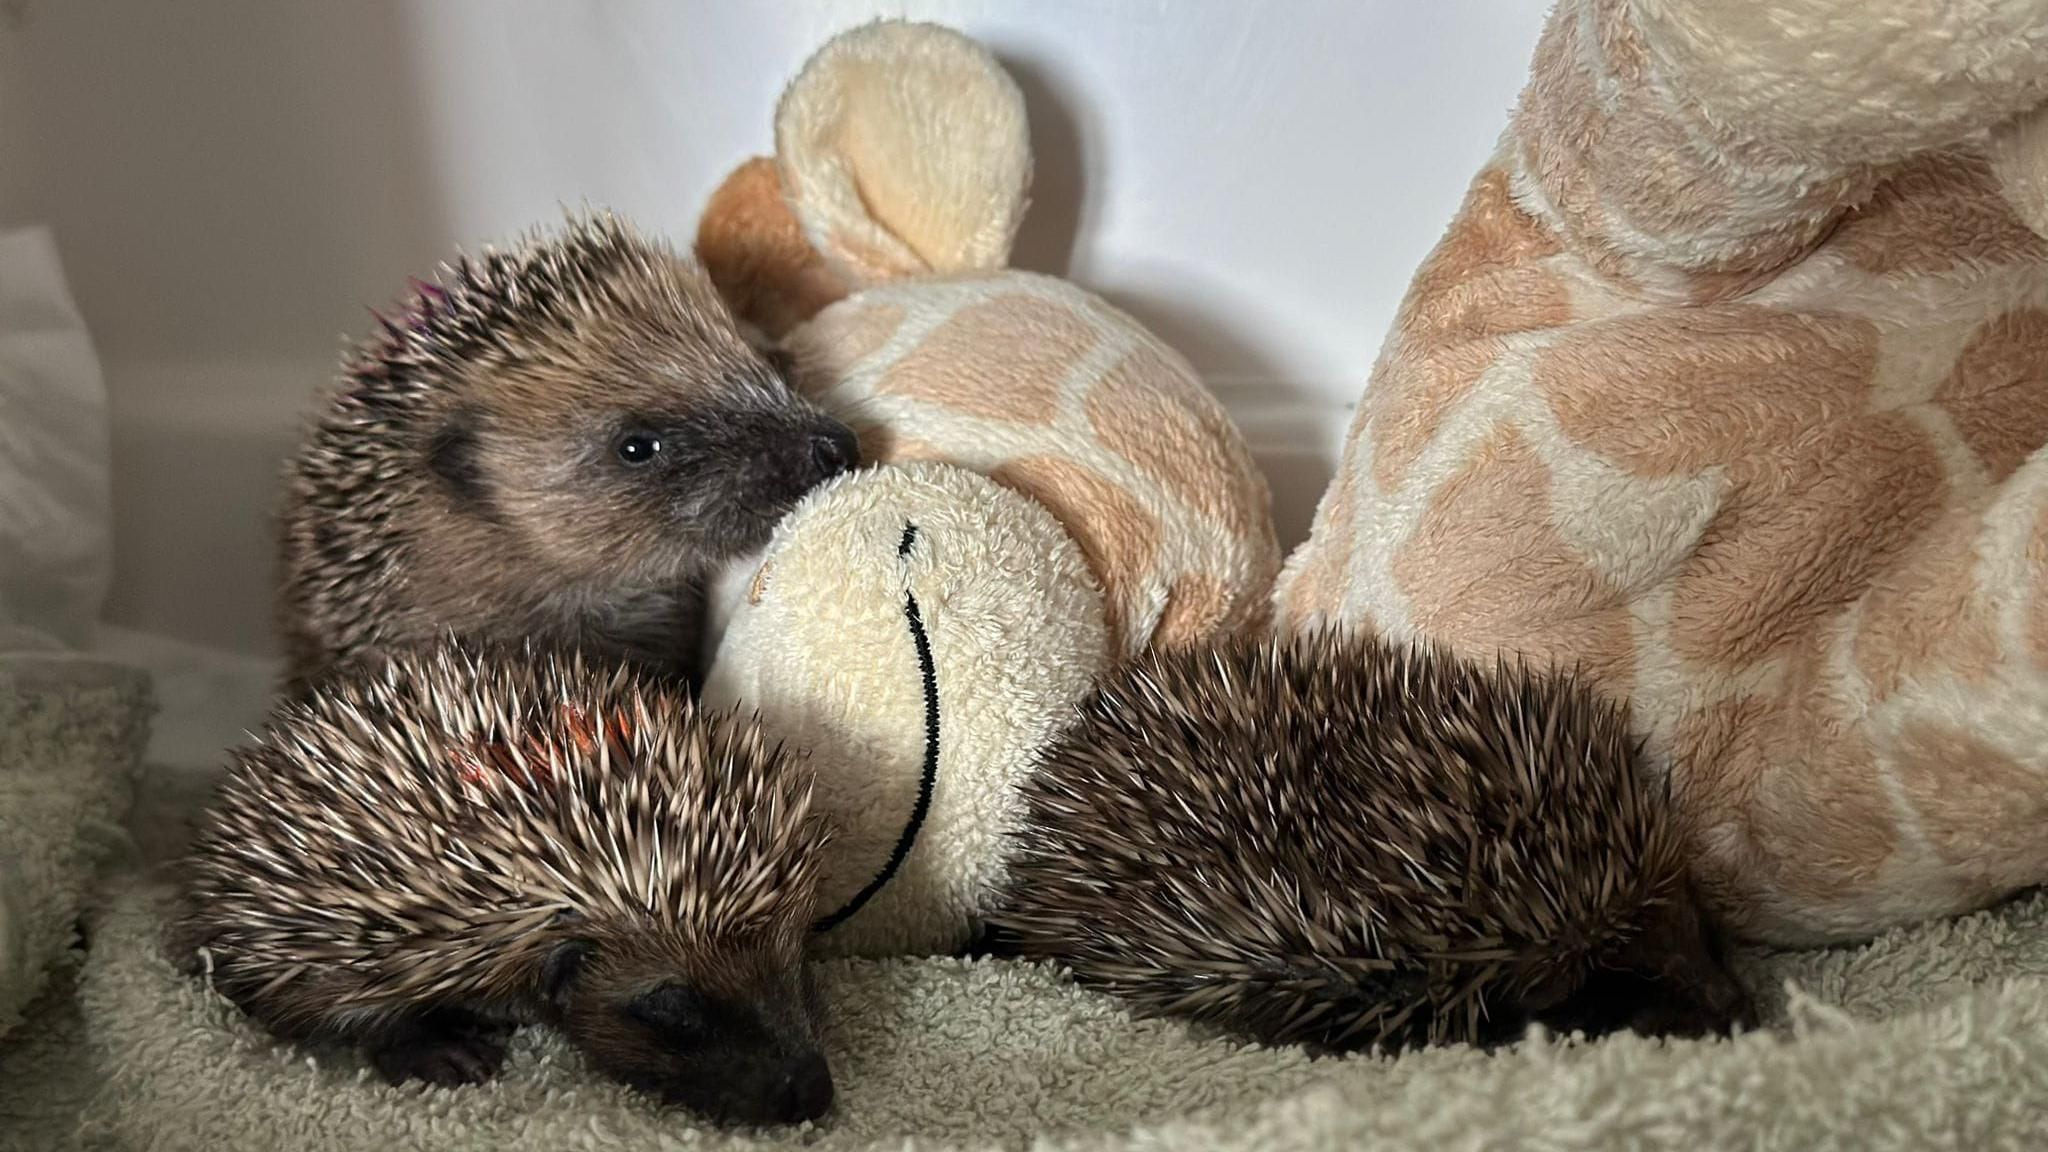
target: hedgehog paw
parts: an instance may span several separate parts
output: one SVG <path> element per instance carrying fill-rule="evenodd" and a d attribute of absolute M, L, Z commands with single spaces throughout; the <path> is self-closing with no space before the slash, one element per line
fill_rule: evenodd
<path fill-rule="evenodd" d="M 383 1040 L 370 1053 L 373 1064 L 389 1083 L 398 1084 L 415 1079 L 434 1086 L 456 1086 L 482 1083 L 496 1076 L 505 1059 L 510 1028 L 464 1013 L 443 1010 L 418 1017 Z"/>

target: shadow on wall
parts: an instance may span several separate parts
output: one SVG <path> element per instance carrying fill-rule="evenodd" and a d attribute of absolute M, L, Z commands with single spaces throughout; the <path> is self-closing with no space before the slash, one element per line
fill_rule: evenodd
<path fill-rule="evenodd" d="M 407 7 L 399 0 L 359 0 L 351 5 L 255 5 L 227 0 L 187 0 L 183 3 L 33 4 L 7 34 L 31 172 L 7 211 L 51 223 L 106 370 L 113 427 L 117 570 L 107 609 L 110 620 L 238 648 L 270 651 L 271 524 L 280 467 L 315 387 L 334 370 L 344 336 L 361 335 L 371 322 L 363 309 L 400 291 L 405 271 L 426 271 L 448 255 L 417 75 L 428 63 L 410 58 Z"/>
<path fill-rule="evenodd" d="M 211 417 L 184 418 L 157 410 L 145 419 L 131 411 L 115 421 L 112 438 L 115 466 L 114 508 L 121 546 L 107 616 L 111 623 L 237 651 L 270 655 L 280 650 L 272 629 L 275 534 L 270 514 L 276 506 L 284 461 L 294 446 L 295 425 L 273 419 L 237 418 L 215 410 Z M 322 381 L 301 361 L 248 365 L 243 371 L 280 390 L 302 395 Z M 110 384 L 140 390 L 161 387 L 196 390 L 202 382 L 181 380 L 190 371 L 136 366 L 109 375 Z M 133 480 L 139 477 L 182 477 L 172 500 Z M 144 566 L 123 563 L 124 556 L 150 556 Z"/>
<path fill-rule="evenodd" d="M 1232 412 L 1272 493 L 1275 528 L 1281 547 L 1289 551 L 1306 538 L 1318 501 L 1334 475 L 1336 439 L 1316 421 L 1327 419 L 1328 404 L 1287 377 L 1279 365 L 1217 309 L 1195 301 L 1193 292 L 1172 300 L 1142 291 L 1096 286 L 1095 290 L 1192 361 L 1205 365 L 1204 379 Z"/>
<path fill-rule="evenodd" d="M 1084 133 L 1077 115 L 1060 96 L 1061 83 L 1052 77 L 1056 69 L 1046 63 L 997 52 L 998 60 L 1015 80 L 1025 99 L 1033 158 L 1030 200 L 1012 251 L 1013 266 L 1052 276 L 1067 277 L 1073 253 L 1091 215 L 1086 174 L 1099 168 L 1099 158 L 1086 155 L 1090 138 Z"/>
<path fill-rule="evenodd" d="M 1205 365 L 1204 377 L 1237 417 L 1274 493 L 1277 534 L 1286 549 L 1305 539 L 1317 502 L 1335 472 L 1334 439 L 1303 419 L 1303 414 L 1325 412 L 1325 401 L 1289 379 L 1282 363 L 1218 307 L 1200 303 L 1193 287 L 1171 299 L 1156 290 L 1119 288 L 1109 283 L 1083 284 L 1129 314 L 1193 362 Z M 998 50 L 998 59 L 1016 81 L 1026 101 L 1034 160 L 1031 202 L 1013 248 L 1014 267 L 1056 276 L 1070 277 L 1075 252 L 1086 250 L 1096 202 L 1090 193 L 1106 162 L 1055 64 Z"/>

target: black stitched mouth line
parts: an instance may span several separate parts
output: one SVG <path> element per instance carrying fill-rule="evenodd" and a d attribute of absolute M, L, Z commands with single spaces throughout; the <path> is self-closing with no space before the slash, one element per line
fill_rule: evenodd
<path fill-rule="evenodd" d="M 917 800 L 889 860 L 875 877 L 838 910 L 814 922 L 812 931 L 822 933 L 836 927 L 855 914 L 893 879 L 913 849 L 929 810 L 934 792 L 940 747 L 940 714 L 935 664 L 915 594 L 906 591 L 904 615 L 918 655 L 923 682 L 925 709 L 925 748 Z M 917 532 L 916 525 L 907 525 L 898 554 L 906 556 Z"/>

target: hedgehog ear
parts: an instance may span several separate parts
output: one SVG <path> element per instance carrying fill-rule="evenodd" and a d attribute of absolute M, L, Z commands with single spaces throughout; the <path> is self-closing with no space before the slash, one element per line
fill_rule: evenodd
<path fill-rule="evenodd" d="M 541 975 L 541 990 L 547 1001 L 559 1007 L 564 1003 L 590 955 L 596 951 L 596 945 L 587 939 L 573 938 L 559 943 L 549 951 L 543 961 Z"/>
<path fill-rule="evenodd" d="M 444 481 L 459 499 L 474 504 L 485 502 L 485 488 L 479 447 L 480 421 L 474 412 L 466 408 L 458 408 L 447 415 L 430 440 L 427 451 L 427 462 L 430 471 Z"/>
<path fill-rule="evenodd" d="M 761 354 L 778 376 L 787 384 L 794 388 L 797 372 L 797 362 L 793 353 L 780 344 L 769 344 L 760 349 Z"/>

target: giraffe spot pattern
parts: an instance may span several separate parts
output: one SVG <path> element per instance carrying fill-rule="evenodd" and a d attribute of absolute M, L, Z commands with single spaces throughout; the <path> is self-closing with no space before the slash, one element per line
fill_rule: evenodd
<path fill-rule="evenodd" d="M 1837 678 L 1830 664 L 1828 635 L 1817 630 L 1804 635 L 1789 653 L 1784 682 L 1771 693 L 1743 695 L 1684 710 L 1672 731 L 1673 770 L 1682 807 L 1701 832 L 1701 872 L 1715 899 L 1741 925 L 1753 926 L 1758 909 L 1825 905 L 1868 890 L 1894 861 L 1901 842 L 1888 796 L 1879 783 L 1869 732 L 1856 724 L 1856 708 L 1830 689 Z M 1733 848 L 1716 845 L 1715 832 L 1734 829 Z"/>
<path fill-rule="evenodd" d="M 881 395 L 909 398 L 981 418 L 1042 426 L 1051 424 L 1057 414 L 1062 387 L 1098 339 L 1094 327 L 1068 307 L 1034 297 L 1009 294 L 970 304 L 955 312 L 884 373 L 874 390 Z"/>
<path fill-rule="evenodd" d="M 1127 491 L 1092 469 L 1058 456 L 1034 456 L 1010 460 L 988 472 L 992 480 L 1038 501 L 1067 529 L 1104 590 L 1106 616 L 1115 647 L 1125 645 L 1138 612 L 1134 600 L 1162 545 L 1159 519 Z"/>
<path fill-rule="evenodd" d="M 1991 318 L 1978 326 L 1934 396 L 1934 402 L 1948 414 L 1956 429 L 1996 484 L 2012 474 L 2048 437 L 2048 355 L 2048 310 L 2020 309 Z"/>
<path fill-rule="evenodd" d="M 2048 512 L 2030 506 L 2048 460 L 2048 243 L 2020 225 L 1973 145 L 1888 170 L 1814 167 L 1812 180 L 1784 181 L 1788 158 L 1678 105 L 1657 70 L 1681 65 L 1645 51 L 1627 0 L 1594 0 L 1548 25 L 1507 140 L 1470 191 L 1448 233 L 1416 272 L 1306 543 L 1291 556 L 1274 602 L 1289 622 L 1368 623 L 1367 604 L 1405 600 L 1408 630 L 1482 658 L 1501 648 L 1574 661 L 1635 692 L 1638 715 L 1666 750 L 1707 882 L 1741 929 L 1789 941 L 1866 935 L 1914 914 L 1964 911 L 2016 885 L 2048 882 L 2048 799 L 2036 702 L 2048 684 Z M 1610 547 L 1633 531 L 1658 531 L 1653 494 L 1686 485 L 1716 502 L 1682 526 L 1665 567 L 1612 581 L 1640 551 Z M 1418 470 L 1483 383 L 1488 407 L 1464 463 Z M 2028 517 L 2019 570 L 2005 566 L 2012 512 Z M 1945 368 L 1926 353 L 1968 335 Z"/>
<path fill-rule="evenodd" d="M 1988 160 L 1978 154 L 1944 150 L 1916 158 L 1888 177 L 1867 203 L 1849 211 L 1829 239 L 1829 248 L 1867 273 L 1890 277 L 1939 275 L 1954 270 L 1961 260 L 2007 262 L 2048 258 L 2048 246 L 2015 216 L 2000 193 Z"/>
<path fill-rule="evenodd" d="M 1981 517 L 1951 516 L 1925 535 L 1894 568 L 1875 577 L 1863 603 L 1854 644 L 1854 658 L 1871 703 L 1879 705 L 1917 679 L 1940 674 L 1980 682 L 1989 676 L 2000 657 L 1997 623 L 1977 577 L 1974 540 L 1982 529 Z"/>
<path fill-rule="evenodd" d="M 818 395 L 842 378 L 854 366 L 864 362 L 880 351 L 901 327 L 908 313 L 899 303 L 857 295 L 821 311 L 792 341 L 801 389 L 811 395 Z"/>
<path fill-rule="evenodd" d="M 2038 765 L 2029 767 L 1979 734 L 1924 716 L 1904 725 L 1891 751 L 1902 790 L 1913 806 L 1929 846 L 1954 873 L 1972 885 L 1974 900 L 1989 901 L 2036 882 L 2039 859 L 2048 854 L 2048 777 Z M 1986 820 L 1986 813 L 1999 813 L 1997 820 Z"/>
<path fill-rule="evenodd" d="M 1530 516 L 1531 505 L 1545 507 L 1552 481 L 1545 463 L 1520 434 L 1510 429 L 1497 432 L 1458 473 L 1446 481 L 1392 562 L 1394 577 L 1411 605 L 1414 628 L 1458 647 L 1488 653 L 1498 648 L 1581 666 L 1588 675 L 1611 690 L 1626 691 L 1633 685 L 1634 648 L 1630 615 L 1618 591 L 1587 563 L 1543 516 Z"/>
<path fill-rule="evenodd" d="M 1473 182 L 1460 215 L 1420 270 L 1403 303 L 1395 337 L 1415 355 L 1375 384 L 1364 406 L 1372 412 L 1376 477 L 1383 487 L 1394 487 L 1449 414 L 1504 351 L 1503 335 L 1558 327 L 1573 318 L 1569 295 L 1560 279 L 1534 263 L 1560 251 L 1556 237 L 1512 202 L 1505 172 L 1490 167 Z"/>
<path fill-rule="evenodd" d="M 1696 662 L 1736 669 L 1766 656 L 1852 603 L 1938 520 L 1947 498 L 1943 463 L 1923 431 L 1902 416 L 1891 413 L 1789 445 L 1780 454 L 1740 456 L 1727 465 L 1729 494 L 1690 558 L 1673 579 L 1670 643 L 1679 653 Z"/>
<path fill-rule="evenodd" d="M 1868 400 L 1880 336 L 1871 324 L 1854 318 L 1816 318 L 1740 303 L 1667 310 L 1583 324 L 1539 354 L 1532 377 L 1565 435 L 1576 445 L 1639 477 L 1657 478 L 1694 473 L 1731 460 L 1749 458 L 1856 414 Z"/>
<path fill-rule="evenodd" d="M 2031 595 L 2026 616 L 2026 647 L 2035 669 L 2048 669 L 2048 504 L 2044 504 L 2034 518 L 2033 527 L 2026 544 L 2024 557 L 2027 585 Z"/>
<path fill-rule="evenodd" d="M 1089 393 L 1085 408 L 1092 431 L 1103 445 L 1143 471 L 1168 492 L 1240 537 L 1252 533 L 1263 496 L 1250 461 L 1235 458 L 1230 450 L 1233 440 L 1226 416 L 1212 402 L 1197 409 L 1188 402 L 1185 374 L 1153 347 L 1142 344 L 1126 355 Z"/>
<path fill-rule="evenodd" d="M 1223 630 L 1230 624 L 1234 609 L 1230 590 L 1216 577 L 1202 572 L 1188 572 L 1175 579 L 1169 589 L 1166 604 L 1154 629 L 1152 647 L 1167 651 L 1193 644 Z"/>

